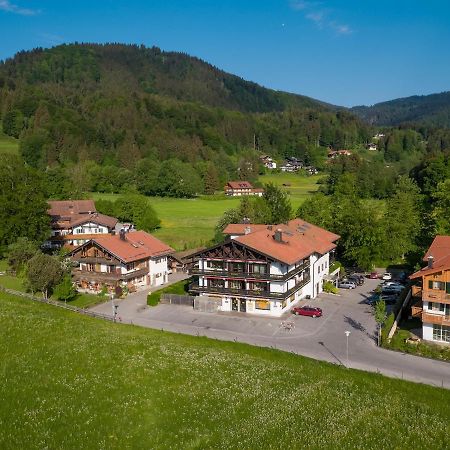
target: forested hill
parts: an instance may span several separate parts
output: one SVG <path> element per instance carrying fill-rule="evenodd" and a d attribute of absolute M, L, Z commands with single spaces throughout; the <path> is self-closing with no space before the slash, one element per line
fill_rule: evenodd
<path fill-rule="evenodd" d="M 367 141 L 371 135 L 371 129 L 352 113 L 302 96 L 274 91 L 226 73 L 200 60 L 181 53 L 166 53 L 159 49 L 133 45 L 109 44 L 72 44 L 20 53 L 0 64 L 0 117 L 4 134 L 20 138 L 20 152 L 27 164 L 54 175 L 55 180 L 77 177 L 76 186 L 91 190 L 120 191 L 125 185 L 137 187 L 142 193 L 164 195 L 190 195 L 194 192 L 212 191 L 231 178 L 254 178 L 258 170 L 258 155 L 264 152 L 276 158 L 289 155 L 301 158 L 308 164 L 320 165 L 326 157 L 326 147 L 347 148 Z M 161 181 L 170 179 L 166 171 L 173 172 L 175 167 L 177 172 L 173 179 L 189 179 L 190 189 L 170 193 Z M 63 184 L 55 181 L 55 187 Z"/>
<path fill-rule="evenodd" d="M 39 49 L 29 52 L 20 52 L 11 60 L 7 60 L 5 65 L 6 73 L 19 85 L 27 84 L 54 83 L 69 85 L 75 85 L 80 82 L 99 84 L 123 91 L 126 90 L 168 96 L 180 101 L 197 102 L 209 106 L 248 112 L 265 112 L 282 111 L 289 107 L 310 107 L 321 109 L 327 105 L 307 97 L 268 89 L 223 71 L 197 58 L 182 53 L 164 52 L 155 47 L 149 48 L 133 45 L 106 45 L 85 44 L 81 45 L 64 45 L 48 50 Z"/>
<path fill-rule="evenodd" d="M 373 125 L 384 126 L 394 126 L 407 123 L 412 124 L 421 124 L 439 127 L 450 127 L 450 91 L 441 93 L 424 96 L 414 96 L 403 98 L 393 100 L 376 104 L 372 106 L 357 106 L 350 109 L 364 120 Z"/>

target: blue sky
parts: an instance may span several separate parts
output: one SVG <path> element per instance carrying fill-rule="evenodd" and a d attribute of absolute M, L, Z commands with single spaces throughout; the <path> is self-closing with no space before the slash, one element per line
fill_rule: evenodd
<path fill-rule="evenodd" d="M 219 0 L 89 0 L 50 0 L 44 1 L 0 0 L 0 59 L 11 57 L 15 52 L 39 46 L 48 47 L 65 42 L 124 42 L 158 46 L 165 50 L 182 51 L 201 58 L 220 68 L 268 87 L 306 95 L 332 103 L 347 106 L 366 104 L 417 94 L 426 94 L 450 90 L 450 0 L 321 0 Z"/>

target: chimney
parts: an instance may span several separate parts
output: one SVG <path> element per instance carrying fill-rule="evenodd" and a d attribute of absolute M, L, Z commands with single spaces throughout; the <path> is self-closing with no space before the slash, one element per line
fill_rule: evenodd
<path fill-rule="evenodd" d="M 282 231 L 281 229 L 277 229 L 275 232 L 273 237 L 276 242 L 280 242 L 281 244 L 282 240 Z"/>
<path fill-rule="evenodd" d="M 433 268 L 434 258 L 431 254 L 429 257 L 428 255 L 428 269 L 432 269 Z"/>
<path fill-rule="evenodd" d="M 251 233 L 251 228 L 247 226 L 247 227 L 244 228 L 244 234 L 247 235 Z"/>
<path fill-rule="evenodd" d="M 121 228 L 119 232 L 119 236 L 121 240 L 125 241 L 126 239 L 126 233 L 124 228 Z"/>
<path fill-rule="evenodd" d="M 271 231 L 273 227 L 272 225 L 268 225 L 267 228 L 267 229 Z"/>

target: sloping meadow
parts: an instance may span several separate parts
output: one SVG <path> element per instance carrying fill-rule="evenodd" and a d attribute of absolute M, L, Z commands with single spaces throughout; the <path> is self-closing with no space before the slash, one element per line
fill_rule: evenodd
<path fill-rule="evenodd" d="M 0 334 L 2 346 L 0 396 L 0 448 L 184 448 L 445 448 L 448 443 L 448 425 L 450 421 L 450 391 L 386 378 L 343 368 L 278 351 L 104 322 L 28 301 L 0 294 Z"/>

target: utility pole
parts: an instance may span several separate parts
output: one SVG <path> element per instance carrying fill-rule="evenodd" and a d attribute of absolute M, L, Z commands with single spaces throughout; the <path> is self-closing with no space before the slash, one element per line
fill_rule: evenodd
<path fill-rule="evenodd" d="M 346 339 L 346 352 L 347 368 L 349 367 L 349 336 L 351 333 L 351 332 L 347 330 L 345 331 Z"/>

